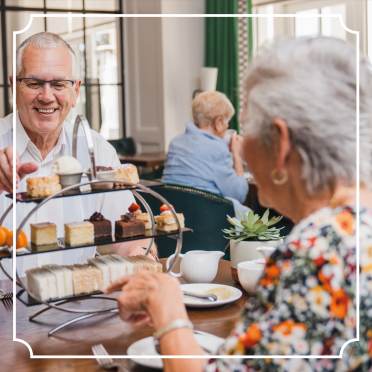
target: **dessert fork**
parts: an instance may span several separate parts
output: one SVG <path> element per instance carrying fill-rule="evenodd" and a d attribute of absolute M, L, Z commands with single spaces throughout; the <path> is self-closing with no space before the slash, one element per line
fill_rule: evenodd
<path fill-rule="evenodd" d="M 10 292 L 5 292 L 4 290 L 0 289 L 0 299 L 3 303 L 6 310 L 8 311 L 12 311 L 13 299 L 13 294 Z"/>
<path fill-rule="evenodd" d="M 102 368 L 107 370 L 114 369 L 119 369 L 124 372 L 129 370 L 123 366 L 118 363 L 115 362 L 109 355 L 109 354 L 105 348 L 102 344 L 96 344 L 98 345 L 93 345 L 91 349 L 94 355 L 97 356 L 108 356 L 104 358 L 96 358 L 97 362 Z"/>

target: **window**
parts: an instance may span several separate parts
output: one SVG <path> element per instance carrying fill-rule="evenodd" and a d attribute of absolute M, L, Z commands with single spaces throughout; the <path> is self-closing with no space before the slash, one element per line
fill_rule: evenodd
<path fill-rule="evenodd" d="M 297 36 L 326 35 L 346 39 L 347 35 L 346 31 L 337 18 L 331 18 L 326 16 L 337 14 L 341 15 L 344 23 L 348 24 L 347 20 L 348 14 L 347 10 L 352 4 L 347 0 L 329 0 L 273 1 L 268 1 L 261 5 L 259 0 L 253 0 L 254 5 L 254 13 L 271 15 L 276 14 L 295 14 L 299 17 L 293 18 L 278 18 L 274 17 L 262 18 L 256 18 L 254 21 L 254 54 L 262 46 L 278 38 Z"/>
<path fill-rule="evenodd" d="M 125 136 L 124 72 L 123 31 L 123 18 L 113 18 L 113 14 L 122 13 L 122 0 L 0 0 L 1 49 L 0 53 L 2 72 L 0 79 L 0 115 L 3 116 L 12 111 L 11 102 L 11 92 L 8 82 L 8 78 L 12 70 L 12 31 L 21 29 L 27 25 L 30 14 L 34 13 L 55 14 L 68 13 L 99 13 L 105 15 L 98 18 L 73 18 L 68 16 L 61 18 L 40 18 L 34 19 L 31 28 L 18 38 L 18 43 L 36 32 L 47 31 L 57 33 L 70 43 L 77 55 L 80 63 L 79 69 L 82 82 L 81 94 L 77 108 L 78 113 L 84 114 L 93 128 L 98 131 L 107 139 L 115 139 Z M 8 55 L 3 52 L 8 50 Z"/>

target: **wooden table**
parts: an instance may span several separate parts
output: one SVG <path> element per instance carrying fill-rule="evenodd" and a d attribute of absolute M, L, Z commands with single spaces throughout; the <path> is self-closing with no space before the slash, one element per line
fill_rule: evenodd
<path fill-rule="evenodd" d="M 163 151 L 159 153 L 149 153 L 145 154 L 127 155 L 119 155 L 119 159 L 121 163 L 131 163 L 137 166 L 156 169 L 164 165 L 164 163 L 166 159 L 166 155 Z"/>
<path fill-rule="evenodd" d="M 35 355 L 91 355 L 91 346 L 98 343 L 102 343 L 112 355 L 124 355 L 128 346 L 133 342 L 144 337 L 151 335 L 153 331 L 149 326 L 136 331 L 131 330 L 117 315 L 106 315 L 95 317 L 65 329 L 51 337 L 47 337 L 48 330 L 58 323 L 76 316 L 76 314 L 68 314 L 53 310 L 49 311 L 38 318 L 38 323 L 28 321 L 28 316 L 36 311 L 38 307 L 26 307 L 17 301 L 17 333 L 18 337 L 28 342 L 31 346 Z M 19 343 L 9 341 L 12 337 L 12 313 L 6 312 L 4 307 L 0 302 L 0 326 L 1 370 L 15 372 L 20 371 L 24 372 L 65 371 L 100 371 L 96 361 L 92 359 L 29 359 L 29 353 L 25 346 Z M 214 334 L 221 337 L 226 337 L 232 329 L 247 299 L 245 295 L 240 300 L 233 304 L 213 309 L 192 310 L 187 311 L 196 329 Z M 230 272 L 230 262 L 221 260 L 215 283 L 220 283 L 234 285 Z M 150 369 L 131 365 L 131 371 L 150 371 Z M 10 289 L 10 282 L 1 281 L 0 288 Z M 121 359 L 120 363 L 127 363 Z"/>

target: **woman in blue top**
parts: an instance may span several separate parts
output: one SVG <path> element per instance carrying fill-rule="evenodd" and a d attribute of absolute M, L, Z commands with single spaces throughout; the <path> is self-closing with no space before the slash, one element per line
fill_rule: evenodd
<path fill-rule="evenodd" d="M 230 122 L 235 111 L 231 103 L 225 95 L 219 92 L 207 91 L 197 95 L 192 104 L 193 122 L 189 122 L 186 127 L 185 133 L 174 138 L 170 145 L 163 175 L 163 182 L 168 183 L 185 185 L 204 190 L 237 200 L 242 204 L 245 200 L 248 190 L 247 180 L 243 176 L 243 170 L 242 161 L 240 157 L 241 137 L 234 133 L 229 144 L 224 138 Z"/>

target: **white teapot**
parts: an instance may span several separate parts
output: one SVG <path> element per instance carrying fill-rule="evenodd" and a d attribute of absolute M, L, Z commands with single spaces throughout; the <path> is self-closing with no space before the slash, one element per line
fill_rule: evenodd
<path fill-rule="evenodd" d="M 190 251 L 184 254 L 178 254 L 182 259 L 180 265 L 180 272 L 176 273 L 170 270 L 170 274 L 176 277 L 183 277 L 186 281 L 190 282 L 201 283 L 208 283 L 214 280 L 216 276 L 218 268 L 219 260 L 224 254 L 224 252 L 218 251 L 213 251 L 193 250 L 195 251 Z M 166 267 L 168 271 L 168 269 L 175 255 L 169 256 L 166 262 Z"/>

